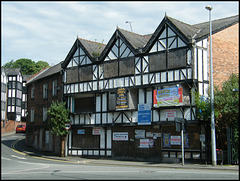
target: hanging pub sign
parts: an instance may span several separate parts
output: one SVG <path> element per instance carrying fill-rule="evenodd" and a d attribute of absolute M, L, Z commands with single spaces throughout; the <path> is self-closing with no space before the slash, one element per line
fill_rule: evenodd
<path fill-rule="evenodd" d="M 116 94 L 116 110 L 121 110 L 127 108 L 128 108 L 128 102 L 127 93 L 128 93 L 126 88 L 118 88 Z"/>
<path fill-rule="evenodd" d="M 158 90 L 154 90 L 153 94 L 154 96 L 154 107 L 172 106 L 176 106 L 183 105 L 182 96 L 183 98 L 183 92 L 182 87 L 174 87 L 170 88 L 166 88 Z"/>

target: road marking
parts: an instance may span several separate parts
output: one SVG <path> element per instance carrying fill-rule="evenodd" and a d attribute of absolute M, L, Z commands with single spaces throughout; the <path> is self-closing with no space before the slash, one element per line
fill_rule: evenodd
<path fill-rule="evenodd" d="M 11 159 L 3 157 L 1 157 L 2 159 L 9 160 L 10 162 Z"/>
<path fill-rule="evenodd" d="M 27 159 L 23 157 L 19 157 L 15 155 L 10 155 L 13 157 L 20 159 Z"/>

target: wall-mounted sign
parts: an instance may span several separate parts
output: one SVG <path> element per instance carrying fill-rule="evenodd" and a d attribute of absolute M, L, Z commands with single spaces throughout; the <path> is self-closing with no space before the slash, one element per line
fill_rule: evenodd
<path fill-rule="evenodd" d="M 170 110 L 166 110 L 166 118 L 174 120 L 174 119 L 176 116 L 176 109 L 172 109 Z"/>
<path fill-rule="evenodd" d="M 77 134 L 85 134 L 85 129 L 78 129 L 77 132 Z"/>
<path fill-rule="evenodd" d="M 140 143 L 139 148 L 150 148 L 150 139 L 140 139 Z"/>
<path fill-rule="evenodd" d="M 116 94 L 116 110 L 120 110 L 123 109 L 128 108 L 128 104 L 127 89 L 125 88 L 118 88 Z"/>
<path fill-rule="evenodd" d="M 171 136 L 170 140 L 170 144 L 173 145 L 181 145 L 181 136 Z"/>
<path fill-rule="evenodd" d="M 101 131 L 101 127 L 96 127 L 92 129 L 92 134 L 95 135 L 100 135 Z"/>
<path fill-rule="evenodd" d="M 163 147 L 171 147 L 170 140 L 170 133 L 163 133 Z"/>
<path fill-rule="evenodd" d="M 183 93 L 182 87 L 173 87 L 171 88 L 167 88 L 158 90 L 154 90 L 153 94 L 154 96 L 154 107 L 172 106 L 182 105 L 183 103 L 182 99 Z"/>
<path fill-rule="evenodd" d="M 135 130 L 135 138 L 145 138 L 145 130 Z"/>
<path fill-rule="evenodd" d="M 138 107 L 138 125 L 151 125 L 151 105 L 149 104 L 139 104 Z"/>
<path fill-rule="evenodd" d="M 128 132 L 113 132 L 113 141 L 128 141 Z"/>

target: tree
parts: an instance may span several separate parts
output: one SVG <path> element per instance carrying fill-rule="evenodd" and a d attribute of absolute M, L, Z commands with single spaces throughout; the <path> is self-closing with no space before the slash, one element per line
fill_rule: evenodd
<path fill-rule="evenodd" d="M 239 144 L 239 92 L 232 91 L 235 89 L 239 89 L 239 76 L 235 74 L 232 74 L 227 81 L 222 83 L 222 89 L 218 88 L 220 87 L 215 87 L 215 98 L 214 96 L 215 104 L 215 111 L 216 129 L 217 143 L 219 147 L 220 148 L 226 150 L 227 146 L 227 142 L 226 138 L 227 138 L 226 132 L 227 128 L 228 127 L 232 128 L 233 132 L 233 138 L 231 142 L 234 146 L 233 150 L 235 154 L 234 156 L 236 157 L 238 152 Z"/>
<path fill-rule="evenodd" d="M 52 135 L 53 134 L 61 137 L 61 152 L 60 150 L 61 155 L 59 156 L 64 156 L 64 147 L 66 140 L 66 135 L 68 134 L 68 130 L 65 129 L 65 124 L 70 122 L 70 120 L 68 118 L 69 114 L 69 110 L 65 107 L 66 103 L 67 102 L 63 102 L 55 101 L 57 102 L 52 102 L 51 106 L 48 111 L 47 113 L 50 118 L 50 122 L 49 123 Z"/>
<path fill-rule="evenodd" d="M 199 119 L 208 120 L 208 118 L 209 118 L 211 114 L 211 110 L 210 97 L 207 97 L 203 95 L 200 96 L 198 92 L 194 91 L 195 92 L 192 92 L 195 99 L 195 102 L 197 110 L 197 118 Z"/>
<path fill-rule="evenodd" d="M 11 61 L 3 65 L 5 66 L 2 67 L 9 68 L 20 68 L 22 72 L 23 75 L 30 75 L 34 74 L 38 72 L 44 68 L 49 66 L 49 64 L 48 63 L 43 61 L 39 61 L 36 63 L 30 59 L 22 58 L 21 59 L 17 59 L 16 61 L 11 60 Z"/>

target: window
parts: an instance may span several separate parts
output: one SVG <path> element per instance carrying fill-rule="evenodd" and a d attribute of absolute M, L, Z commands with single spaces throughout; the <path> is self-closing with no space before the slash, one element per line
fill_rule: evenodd
<path fill-rule="evenodd" d="M 84 97 L 82 98 L 75 98 L 73 102 L 74 107 L 74 111 L 77 112 L 81 113 L 85 112 L 89 113 L 90 112 L 94 112 L 95 110 L 94 97 Z"/>
<path fill-rule="evenodd" d="M 53 96 L 57 96 L 57 80 L 54 80 L 52 86 L 53 88 L 52 91 L 53 89 L 52 94 Z"/>
<path fill-rule="evenodd" d="M 46 82 L 44 85 L 43 83 L 43 98 L 46 99 L 47 99 L 48 85 Z"/>
<path fill-rule="evenodd" d="M 31 98 L 34 98 L 35 96 L 35 88 L 34 84 L 31 88 Z"/>
<path fill-rule="evenodd" d="M 12 87 L 14 90 L 16 86 L 16 82 L 12 82 Z"/>
<path fill-rule="evenodd" d="M 34 122 L 34 109 L 31 109 L 31 113 L 30 122 Z"/>
<path fill-rule="evenodd" d="M 47 119 L 47 108 L 43 108 L 43 121 L 44 123 Z"/>

